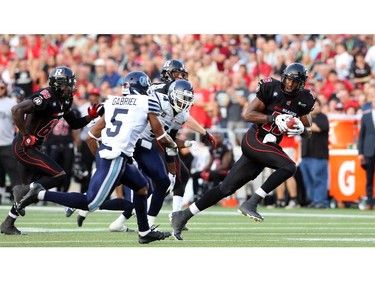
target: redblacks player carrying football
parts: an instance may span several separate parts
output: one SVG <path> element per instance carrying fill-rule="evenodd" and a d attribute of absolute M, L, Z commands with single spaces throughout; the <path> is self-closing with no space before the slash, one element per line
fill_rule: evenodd
<path fill-rule="evenodd" d="M 315 96 L 311 91 L 304 88 L 308 75 L 306 68 L 301 63 L 292 63 L 285 68 L 280 81 L 270 77 L 262 79 L 258 84 L 256 96 L 248 106 L 244 118 L 248 122 L 253 122 L 252 126 L 245 135 L 241 143 L 242 154 L 222 183 L 209 191 L 200 199 L 182 211 L 172 213 L 171 222 L 175 238 L 182 241 L 181 230 L 190 218 L 224 198 L 232 194 L 248 182 L 255 179 L 266 166 L 275 170 L 262 185 L 255 192 L 251 197 L 240 206 L 238 211 L 242 214 L 249 217 L 258 222 L 263 221 L 263 217 L 257 212 L 257 205 L 263 198 L 296 172 L 296 163 L 288 157 L 279 144 L 284 135 L 291 136 L 300 135 L 307 138 L 311 136 L 311 118 L 310 113 L 315 105 Z M 289 116 L 299 117 L 298 124 L 292 129 L 287 129 L 286 120 Z"/>
<path fill-rule="evenodd" d="M 104 111 L 102 104 L 96 104 L 88 108 L 88 115 L 78 118 L 71 109 L 73 100 L 73 94 L 76 90 L 76 80 L 75 73 L 69 68 L 65 66 L 59 66 L 52 70 L 49 75 L 49 87 L 39 89 L 29 98 L 16 105 L 12 109 L 12 113 L 14 121 L 19 130 L 13 141 L 12 148 L 16 159 L 21 163 L 22 175 L 22 185 L 17 185 L 13 187 L 14 203 L 4 222 L 0 226 L 1 233 L 13 235 L 23 234 L 16 228 L 14 224 L 19 215 L 25 215 L 25 210 L 21 210 L 17 211 L 16 206 L 25 194 L 32 188 L 41 184 L 46 189 L 60 186 L 64 183 L 66 175 L 65 171 L 53 160 L 47 155 L 41 152 L 41 147 L 44 140 L 58 122 L 60 118 L 64 118 L 72 129 L 79 129 L 85 126 L 92 120 L 99 116 L 103 115 Z"/>

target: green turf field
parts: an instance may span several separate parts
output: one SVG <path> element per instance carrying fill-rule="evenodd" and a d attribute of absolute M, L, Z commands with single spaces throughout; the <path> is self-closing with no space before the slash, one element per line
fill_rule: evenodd
<path fill-rule="evenodd" d="M 28 207 L 26 216 L 18 219 L 16 224 L 19 229 L 27 235 L 0 235 L 0 247 L 375 247 L 375 212 L 355 209 L 310 209 L 300 208 L 291 210 L 279 209 L 268 209 L 264 207 L 258 207 L 259 212 L 266 218 L 262 223 L 257 223 L 237 213 L 235 208 L 212 207 L 193 218 L 188 223 L 189 231 L 183 232 L 184 241 L 177 241 L 172 238 L 143 245 L 138 244 L 137 233 L 109 233 L 108 228 L 109 224 L 118 217 L 119 212 L 98 211 L 90 214 L 81 228 L 76 225 L 77 212 L 69 218 L 65 218 L 63 207 L 49 206 L 32 206 Z M 168 216 L 171 209 L 169 205 L 163 207 L 157 221 L 163 231 L 171 231 Z M 0 205 L 0 212 L 1 221 L 5 218 L 9 210 L 9 206 Z M 128 221 L 127 226 L 136 230 L 136 222 L 134 217 Z"/>

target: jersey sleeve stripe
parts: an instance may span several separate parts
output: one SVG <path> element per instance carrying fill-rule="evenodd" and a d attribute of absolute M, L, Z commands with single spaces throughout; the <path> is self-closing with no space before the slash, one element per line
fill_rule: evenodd
<path fill-rule="evenodd" d="M 151 112 L 159 114 L 160 112 L 160 106 L 158 102 L 154 100 L 150 99 L 149 100 L 148 104 L 149 112 Z"/>

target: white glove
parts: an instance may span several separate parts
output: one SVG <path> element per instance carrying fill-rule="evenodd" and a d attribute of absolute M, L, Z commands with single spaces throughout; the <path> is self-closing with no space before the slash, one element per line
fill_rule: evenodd
<path fill-rule="evenodd" d="M 171 192 L 172 194 L 176 180 L 176 175 L 174 175 L 170 173 L 168 173 L 168 176 L 170 180 L 170 184 L 166 192 L 166 193 L 170 193 Z"/>
<path fill-rule="evenodd" d="M 298 124 L 295 124 L 294 127 L 296 129 L 288 129 L 287 134 L 288 137 L 291 137 L 302 134 L 304 131 L 304 126 L 300 119 L 297 118 L 298 122 Z"/>
<path fill-rule="evenodd" d="M 173 148 L 168 147 L 166 148 L 166 152 L 168 156 L 176 156 L 178 154 L 178 150 L 177 146 Z"/>
<path fill-rule="evenodd" d="M 293 116 L 286 114 L 279 114 L 281 115 L 277 115 L 275 119 L 275 123 L 278 127 L 278 128 L 282 134 L 288 131 L 288 126 L 287 128 L 286 122 L 287 118 L 292 118 Z"/>
<path fill-rule="evenodd" d="M 200 150 L 199 146 L 197 142 L 192 140 L 192 141 L 187 140 L 184 142 L 184 146 L 186 147 L 190 147 L 193 152 L 198 152 Z"/>
<path fill-rule="evenodd" d="M 269 133 L 270 134 L 266 134 L 263 140 L 263 143 L 276 143 L 277 139 L 275 135 L 274 137 L 274 135 Z"/>

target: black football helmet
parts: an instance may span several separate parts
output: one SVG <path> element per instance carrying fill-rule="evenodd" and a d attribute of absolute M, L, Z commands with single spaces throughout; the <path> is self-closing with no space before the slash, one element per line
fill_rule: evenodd
<path fill-rule="evenodd" d="M 151 94 L 151 88 L 150 90 L 151 81 L 147 74 L 145 72 L 139 71 L 134 71 L 129 73 L 125 76 L 124 81 L 122 87 L 122 93 L 123 95 L 130 94 L 138 94 L 147 95 Z"/>
<path fill-rule="evenodd" d="M 169 86 L 168 90 L 168 94 L 169 100 L 174 110 L 178 113 L 179 113 L 185 110 L 189 110 L 192 105 L 193 105 L 194 101 L 194 90 L 192 85 L 189 81 L 183 80 L 176 80 Z"/>
<path fill-rule="evenodd" d="M 11 97 L 16 99 L 18 103 L 19 102 L 20 102 L 24 100 L 25 98 L 25 91 L 20 87 L 17 86 L 15 87 L 11 90 L 10 95 Z"/>
<path fill-rule="evenodd" d="M 295 95 L 297 94 L 304 89 L 308 76 L 308 73 L 306 69 L 303 64 L 297 63 L 292 63 L 287 66 L 284 71 L 281 77 L 281 88 L 284 93 L 290 95 Z M 288 78 L 292 80 L 297 82 L 297 86 L 296 86 L 290 91 L 289 92 L 286 88 L 285 82 L 286 84 L 286 78 Z"/>
<path fill-rule="evenodd" d="M 69 68 L 65 66 L 60 66 L 55 68 L 50 72 L 49 77 L 49 85 L 54 91 L 57 95 L 63 98 L 71 97 L 73 93 L 77 90 L 76 85 L 77 81 L 76 80 L 75 73 Z"/>
<path fill-rule="evenodd" d="M 165 61 L 160 73 L 161 77 L 161 80 L 166 83 L 175 81 L 179 74 L 181 75 L 183 80 L 188 80 L 188 72 L 180 61 L 172 59 Z"/>

